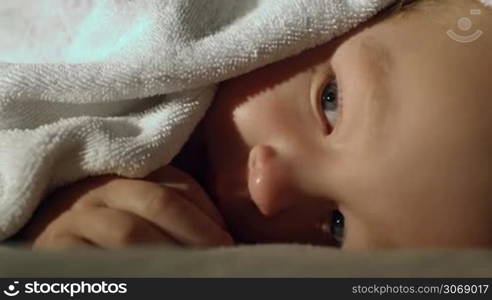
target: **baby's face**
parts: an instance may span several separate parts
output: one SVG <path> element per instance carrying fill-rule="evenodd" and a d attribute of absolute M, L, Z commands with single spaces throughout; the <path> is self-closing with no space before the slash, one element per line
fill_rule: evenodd
<path fill-rule="evenodd" d="M 446 30 L 455 28 L 456 20 L 469 14 L 471 8 L 482 8 L 482 15 L 474 19 L 475 26 L 484 29 L 492 28 L 490 12 L 472 1 L 465 1 L 447 8 L 437 7 L 428 12 L 410 12 L 404 17 L 382 18 L 341 39 L 224 83 L 206 120 L 210 174 L 209 188 L 235 235 L 245 241 L 268 242 L 304 242 L 335 245 L 339 239 L 344 248 L 492 246 L 492 103 L 491 54 L 492 38 L 487 32 L 478 41 L 468 44 L 459 43 L 446 36 Z"/>

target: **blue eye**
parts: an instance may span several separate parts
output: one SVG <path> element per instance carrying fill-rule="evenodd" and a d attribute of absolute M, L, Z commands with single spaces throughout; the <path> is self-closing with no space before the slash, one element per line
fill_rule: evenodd
<path fill-rule="evenodd" d="M 330 231 L 332 235 L 339 244 L 343 243 L 345 233 L 344 218 L 343 214 L 338 210 L 333 210 L 331 218 L 330 227 Z"/>
<path fill-rule="evenodd" d="M 336 123 L 338 115 L 339 98 L 338 91 L 338 85 L 336 80 L 332 80 L 324 89 L 321 95 L 321 104 L 326 117 L 330 125 L 334 126 Z"/>

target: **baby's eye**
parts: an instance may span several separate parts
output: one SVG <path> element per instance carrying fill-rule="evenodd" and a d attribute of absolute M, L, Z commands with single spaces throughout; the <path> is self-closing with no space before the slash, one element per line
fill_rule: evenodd
<path fill-rule="evenodd" d="M 338 210 L 333 210 L 331 220 L 330 231 L 332 235 L 335 239 L 340 245 L 343 243 L 345 233 L 344 218 L 343 214 Z"/>
<path fill-rule="evenodd" d="M 339 98 L 338 91 L 338 85 L 336 79 L 334 79 L 325 87 L 321 95 L 321 105 L 326 117 L 329 124 L 333 127 L 336 123 L 338 115 Z"/>

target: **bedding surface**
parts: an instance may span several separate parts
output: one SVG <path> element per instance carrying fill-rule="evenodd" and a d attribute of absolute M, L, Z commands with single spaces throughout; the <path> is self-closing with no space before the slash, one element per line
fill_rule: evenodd
<path fill-rule="evenodd" d="M 291 245 L 263 246 L 246 246 L 207 250 L 186 250 L 171 248 L 134 249 L 121 251 L 107 251 L 85 250 L 55 253 L 39 252 L 4 247 L 0 248 L 0 277 L 492 277 L 492 250 L 442 251 L 389 251 L 367 252 L 344 252 L 329 248 Z"/>

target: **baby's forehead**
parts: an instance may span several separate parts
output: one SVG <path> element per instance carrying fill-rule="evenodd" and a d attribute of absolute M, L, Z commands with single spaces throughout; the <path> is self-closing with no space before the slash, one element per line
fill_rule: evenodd
<path fill-rule="evenodd" d="M 424 0 L 420 1 L 408 1 L 416 4 L 411 6 L 406 6 L 397 13 L 385 12 L 366 23 L 360 25 L 344 35 L 314 48 L 306 50 L 296 55 L 252 71 L 244 75 L 229 80 L 222 83 L 221 88 L 235 88 L 235 92 L 246 96 L 266 90 L 288 80 L 300 73 L 312 70 L 323 72 L 329 67 L 351 63 L 355 58 L 368 73 L 377 74 L 382 79 L 389 76 L 403 54 L 408 53 L 412 47 L 418 50 L 419 44 L 409 45 L 411 37 L 405 37 L 415 20 L 423 16 L 420 12 L 428 12 L 428 9 L 422 11 L 416 8 L 423 7 L 430 1 Z M 402 17 L 399 12 L 413 12 Z M 433 43 L 438 47 L 439 39 Z M 439 0 L 442 5 L 446 3 Z"/>
<path fill-rule="evenodd" d="M 301 73 L 308 72 L 320 65 L 329 63 L 339 41 L 334 40 L 317 47 L 304 51 L 299 54 L 268 65 L 232 79 L 222 82 L 220 86 L 222 91 L 234 89 L 238 97 L 245 97 L 250 96 L 271 88 L 281 83 L 284 83 L 293 77 Z"/>

